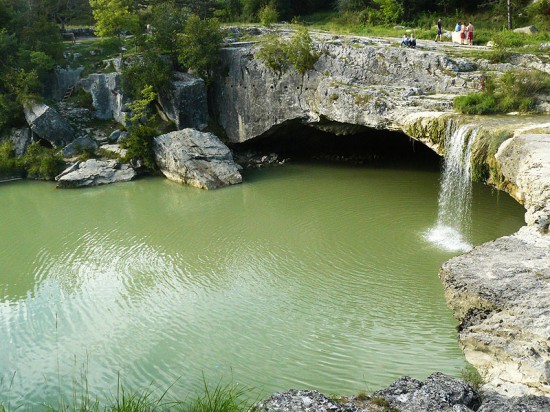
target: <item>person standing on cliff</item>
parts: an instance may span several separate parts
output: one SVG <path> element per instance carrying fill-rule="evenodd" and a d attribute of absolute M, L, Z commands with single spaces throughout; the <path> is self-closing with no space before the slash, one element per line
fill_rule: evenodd
<path fill-rule="evenodd" d="M 474 29 L 474 27 L 470 21 L 467 28 L 467 35 L 468 43 L 469 45 L 473 45 Z"/>
<path fill-rule="evenodd" d="M 439 18 L 437 24 L 437 33 L 435 38 L 435 42 L 437 42 L 439 36 L 439 40 L 441 43 L 442 39 L 442 23 L 441 18 Z"/>

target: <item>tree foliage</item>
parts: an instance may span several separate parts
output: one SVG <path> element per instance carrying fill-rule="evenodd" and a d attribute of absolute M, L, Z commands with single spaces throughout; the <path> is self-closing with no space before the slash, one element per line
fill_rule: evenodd
<path fill-rule="evenodd" d="M 179 39 L 180 44 L 178 58 L 180 64 L 186 68 L 190 68 L 196 71 L 200 76 L 209 82 L 213 70 L 219 62 L 219 51 L 223 37 L 220 28 L 220 23 L 216 18 L 202 19 L 196 15 L 191 15 L 187 20 L 184 31 Z"/>
<path fill-rule="evenodd" d="M 137 31 L 139 24 L 139 17 L 131 11 L 132 0 L 90 0 L 93 15 L 96 22 L 96 33 L 101 37 L 118 35 L 125 30 L 133 32 Z"/>

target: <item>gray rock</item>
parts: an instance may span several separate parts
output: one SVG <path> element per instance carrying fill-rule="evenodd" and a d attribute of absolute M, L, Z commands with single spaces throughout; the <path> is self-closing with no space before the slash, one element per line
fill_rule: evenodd
<path fill-rule="evenodd" d="M 204 129 L 207 125 L 208 121 L 208 113 L 206 89 L 204 80 L 198 77 L 190 75 L 186 73 L 174 73 L 177 79 L 172 82 L 173 89 L 165 91 L 159 94 L 159 103 L 164 113 L 168 119 L 174 122 L 178 130 L 186 128 L 194 128 L 200 130 Z"/>
<path fill-rule="evenodd" d="M 80 75 L 84 69 L 84 67 L 72 68 L 56 68 L 46 83 L 45 97 L 58 101 L 62 100 L 67 90 L 77 84 L 80 78 Z"/>
<path fill-rule="evenodd" d="M 544 51 L 549 50 L 550 50 L 550 43 L 542 43 L 539 47 L 539 49 Z"/>
<path fill-rule="evenodd" d="M 240 183 L 242 178 L 228 148 L 213 133 L 203 133 L 193 129 L 186 129 L 158 136 L 154 140 L 154 149 L 156 162 L 163 174 L 171 180 L 197 187 L 207 189 L 213 189 L 232 184 Z"/>
<path fill-rule="evenodd" d="M 252 408 L 252 412 L 341 412 L 342 410 L 338 404 L 320 392 L 312 390 L 290 390 L 283 393 L 276 393 L 266 400 L 258 403 Z"/>
<path fill-rule="evenodd" d="M 508 190 L 510 194 L 524 204 L 527 211 L 525 218 L 528 225 L 544 226 L 544 222 L 549 220 L 550 214 L 550 134 L 526 134 L 517 135 L 503 143 L 499 148 L 495 156 L 499 164 L 502 174 L 510 184 Z"/>
<path fill-rule="evenodd" d="M 122 131 L 117 129 L 110 134 L 108 138 L 108 141 L 112 143 L 118 142 L 118 141 L 120 137 L 123 132 Z"/>
<path fill-rule="evenodd" d="M 128 110 L 125 105 L 126 101 L 122 93 L 121 84 L 121 78 L 119 73 L 114 72 L 105 74 L 90 74 L 86 79 L 82 79 L 80 83 L 83 89 L 87 92 L 92 94 L 93 104 L 95 111 L 95 116 L 100 119 L 113 119 L 125 126 L 127 122 L 126 117 Z"/>
<path fill-rule="evenodd" d="M 460 411 L 469 411 L 478 407 L 481 402 L 479 397 L 472 387 L 465 382 L 440 373 L 434 373 L 423 382 L 407 377 L 403 377 L 391 384 L 388 388 L 376 392 L 372 395 L 376 397 L 381 397 L 389 401 L 390 405 L 403 412 L 419 412 L 423 411 L 427 412 Z"/>
<path fill-rule="evenodd" d="M 485 400 L 477 412 L 546 412 L 550 411 L 550 398 L 530 395 L 531 396 L 526 396 L 514 398 L 494 397 Z"/>
<path fill-rule="evenodd" d="M 81 136 L 76 139 L 62 149 L 62 153 L 63 157 L 68 158 L 73 157 L 85 151 L 94 151 L 99 147 L 96 141 L 88 136 Z"/>
<path fill-rule="evenodd" d="M 64 171 L 56 179 L 58 188 L 77 188 L 102 185 L 107 184 L 130 181 L 136 177 L 136 173 L 128 164 L 121 164 L 115 160 L 110 160 L 104 161 L 91 159 L 81 163 L 77 163 Z"/>
<path fill-rule="evenodd" d="M 24 112 L 26 120 L 32 132 L 41 138 L 51 143 L 54 148 L 62 147 L 73 141 L 75 137 L 73 130 L 65 119 L 54 109 L 42 103 L 33 103 L 24 107 Z"/>
<path fill-rule="evenodd" d="M 453 258 L 443 265 L 440 271 L 440 277 L 444 285 L 446 298 L 459 322 L 459 341 L 467 359 L 479 372 L 490 389 L 509 397 L 529 394 L 550 396 L 550 313 L 548 303 L 550 295 L 550 236 L 541 234 L 535 227 L 525 226 L 514 235 L 503 237 L 475 248 L 467 254 Z"/>
<path fill-rule="evenodd" d="M 126 156 L 127 150 L 122 148 L 121 148 L 119 144 L 105 144 L 100 146 L 100 149 L 107 150 L 105 151 L 111 152 L 123 158 Z"/>
<path fill-rule="evenodd" d="M 25 152 L 27 147 L 32 143 L 32 134 L 30 128 L 24 127 L 26 128 L 13 128 L 8 131 L 5 135 L 0 138 L 0 142 L 3 140 L 8 140 L 14 144 L 15 157 L 22 157 Z"/>
<path fill-rule="evenodd" d="M 525 27 L 517 28 L 513 30 L 514 32 L 518 33 L 522 33 L 530 35 L 535 33 L 539 31 L 538 30 L 536 27 L 532 26 L 527 26 Z"/>

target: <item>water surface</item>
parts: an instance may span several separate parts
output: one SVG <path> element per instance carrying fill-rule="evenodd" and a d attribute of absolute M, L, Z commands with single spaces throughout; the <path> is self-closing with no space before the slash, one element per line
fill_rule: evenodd
<path fill-rule="evenodd" d="M 446 305 L 437 273 L 441 263 L 452 256 L 424 240 L 423 234 L 436 221 L 439 184 L 438 170 L 357 167 L 336 165 L 301 163 L 247 173 L 244 184 L 216 191 L 202 191 L 155 178 L 84 190 L 56 190 L 49 183 L 21 182 L 0 185 L 0 402 L 16 405 L 58 401 L 60 396 L 72 396 L 84 382 L 92 395 L 102 398 L 114 395 L 119 380 L 130 388 L 166 388 L 177 380 L 170 393 L 180 398 L 199 389 L 203 372 L 207 381 L 231 381 L 254 387 L 260 396 L 291 388 L 314 388 L 329 394 L 375 390 L 406 373 L 420 379 L 437 370 L 457 376 L 466 363 L 456 341 L 455 321 Z M 473 192 L 473 229 L 469 241 L 474 245 L 516 231 L 523 223 L 523 209 L 507 196 L 475 184 Z"/>

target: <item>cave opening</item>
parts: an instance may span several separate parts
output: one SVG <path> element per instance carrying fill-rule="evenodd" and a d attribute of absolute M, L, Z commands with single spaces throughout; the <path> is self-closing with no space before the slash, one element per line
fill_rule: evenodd
<path fill-rule="evenodd" d="M 387 166 L 407 168 L 417 168 L 439 170 L 442 158 L 431 149 L 422 143 L 411 138 L 402 132 L 385 130 L 356 126 L 349 127 L 343 126 L 344 134 L 325 131 L 299 123 L 289 123 L 256 138 L 232 146 L 237 158 L 242 159 L 245 154 L 271 158 L 270 154 L 275 153 L 279 160 L 283 159 L 293 161 L 313 161 L 344 162 L 352 164 L 382 167 Z M 339 131 L 337 127 L 329 130 Z"/>

